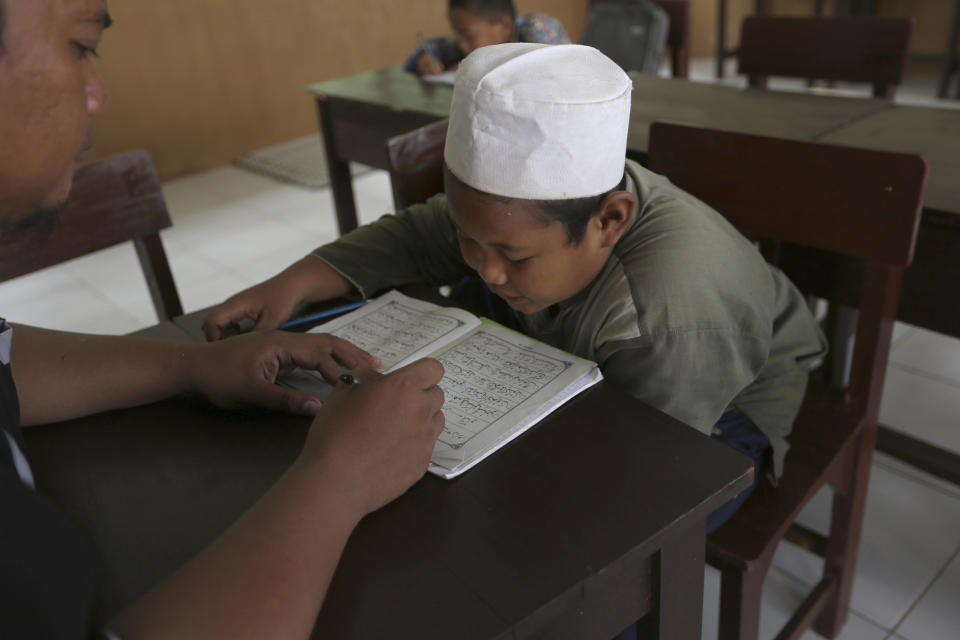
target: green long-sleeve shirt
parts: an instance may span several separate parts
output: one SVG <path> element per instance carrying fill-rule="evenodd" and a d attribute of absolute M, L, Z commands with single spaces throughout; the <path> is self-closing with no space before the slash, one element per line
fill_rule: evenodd
<path fill-rule="evenodd" d="M 599 363 L 605 377 L 641 400 L 708 434 L 725 410 L 736 409 L 747 415 L 772 442 L 774 476 L 780 476 L 789 434 L 804 393 L 809 365 L 825 353 L 826 344 L 800 293 L 778 269 L 767 264 L 757 250 L 717 212 L 661 177 L 627 160 L 627 188 L 639 199 L 633 219 L 598 276 L 577 295 L 536 313 L 519 317 L 524 330 L 535 338 Z M 449 284 L 472 272 L 461 257 L 444 195 L 367 225 L 314 252 L 368 297 L 381 289 L 417 282 Z"/>

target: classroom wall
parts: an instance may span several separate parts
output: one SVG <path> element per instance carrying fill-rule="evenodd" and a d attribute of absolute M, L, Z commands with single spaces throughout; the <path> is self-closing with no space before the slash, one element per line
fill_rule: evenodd
<path fill-rule="evenodd" d="M 163 179 L 223 165 L 245 152 L 316 132 L 317 126 L 312 99 L 302 90 L 309 83 L 401 63 L 417 41 L 417 32 L 427 35 L 447 33 L 444 0 L 165 0 L 113 0 L 109 5 L 117 24 L 106 33 L 96 64 L 108 83 L 112 100 L 95 122 L 95 146 L 91 159 L 139 147 L 150 149 Z M 882 15 L 916 15 L 914 53 L 941 53 L 953 0 L 878 0 Z M 559 18 L 576 41 L 580 37 L 589 0 L 515 0 L 520 11 L 542 10 Z M 716 0 L 691 0 L 693 54 L 711 57 L 715 40 Z M 752 10 L 753 0 L 730 0 L 730 40 L 735 43 L 741 18 Z M 773 0 L 775 13 L 807 13 L 812 0 Z"/>
<path fill-rule="evenodd" d="M 417 43 L 417 33 L 440 35 L 448 31 L 444 0 L 165 0 L 114 0 L 109 8 L 117 23 L 105 34 L 97 64 L 111 92 L 110 104 L 95 121 L 95 147 L 90 160 L 140 146 L 149 149 L 164 179 L 225 164 L 245 152 L 315 132 L 318 127 L 312 101 L 302 88 L 310 83 L 400 63 Z M 517 0 L 519 11 L 543 10 L 559 18 L 578 39 L 586 12 L 586 0 Z"/>

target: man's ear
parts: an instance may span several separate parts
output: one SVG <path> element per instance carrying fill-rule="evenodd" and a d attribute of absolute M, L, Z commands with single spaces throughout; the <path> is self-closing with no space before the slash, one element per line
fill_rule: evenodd
<path fill-rule="evenodd" d="M 633 217 L 637 201 L 636 196 L 628 191 L 615 191 L 604 198 L 598 211 L 594 214 L 591 224 L 595 225 L 600 234 L 601 247 L 607 248 L 616 244 L 629 225 Z"/>

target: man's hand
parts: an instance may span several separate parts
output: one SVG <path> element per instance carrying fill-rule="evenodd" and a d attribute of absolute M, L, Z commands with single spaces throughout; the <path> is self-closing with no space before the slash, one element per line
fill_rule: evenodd
<path fill-rule="evenodd" d="M 433 75 L 442 73 L 444 70 L 443 63 L 428 52 L 423 52 L 418 58 L 416 64 L 416 68 L 419 75 Z"/>
<path fill-rule="evenodd" d="M 315 415 L 322 405 L 318 399 L 304 392 L 274 384 L 278 375 L 298 367 L 319 371 L 328 383 L 335 384 L 344 368 L 352 370 L 360 366 L 372 367 L 379 366 L 379 360 L 351 343 L 327 334 L 303 334 L 272 331 L 241 335 L 214 343 L 195 344 L 185 348 L 183 366 L 186 390 L 197 392 L 213 403 L 225 407 L 248 406 L 252 405 L 307 415 Z"/>
<path fill-rule="evenodd" d="M 339 384 L 317 415 L 300 460 L 316 468 L 323 476 L 325 484 L 336 484 L 336 494 L 355 507 L 361 517 L 399 496 L 425 473 L 435 442 L 445 424 L 441 410 L 444 399 L 442 390 L 437 386 L 443 374 L 443 366 L 434 359 L 422 359 L 388 375 L 381 375 L 366 367 L 358 367 L 353 373 L 360 383 L 351 385 Z"/>
<path fill-rule="evenodd" d="M 238 323 L 246 317 L 255 321 L 254 331 L 275 329 L 289 319 L 297 305 L 303 302 L 315 302 L 344 295 L 352 289 L 350 283 L 320 259 L 308 256 L 292 265 L 276 276 L 231 297 L 208 313 L 204 320 L 203 330 L 207 340 L 214 341 L 239 333 Z"/>

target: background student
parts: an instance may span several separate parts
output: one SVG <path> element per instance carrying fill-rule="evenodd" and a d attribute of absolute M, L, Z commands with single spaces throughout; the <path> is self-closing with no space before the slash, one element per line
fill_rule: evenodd
<path fill-rule="evenodd" d="M 370 368 L 379 362 L 361 350 L 332 336 L 271 333 L 241 336 L 215 344 L 174 343 L 125 337 L 89 336 L 8 324 L 0 319 L 0 638 L 81 638 L 121 636 L 125 638 L 308 638 L 346 540 L 361 518 L 397 496 L 424 474 L 435 440 L 443 428 L 441 366 L 436 360 L 423 360 L 385 377 Z M 249 403 L 316 416 L 301 455 L 265 496 L 207 549 L 108 624 L 112 632 L 99 631 L 104 621 L 90 619 L 96 584 L 96 561 L 88 541 L 60 510 L 36 490 L 20 428 L 154 401 L 177 393 L 195 393 L 225 407 Z M 105 0 L 0 0 L 0 243 L 54 222 L 69 192 L 74 166 L 89 145 L 91 117 L 107 102 L 106 90 L 90 59 L 110 21 Z M 339 387 L 322 408 L 314 398 L 273 384 L 279 370 L 296 365 L 318 369 L 332 382 L 345 366 L 352 369 L 363 384 Z"/>
<path fill-rule="evenodd" d="M 449 0 L 448 18 L 455 35 L 422 40 L 404 66 L 405 70 L 423 75 L 436 74 L 455 68 L 463 58 L 479 47 L 514 42 L 532 42 L 550 44 L 569 44 L 570 40 L 565 30 L 558 20 L 542 12 L 532 12 L 518 17 L 512 0 Z"/>

